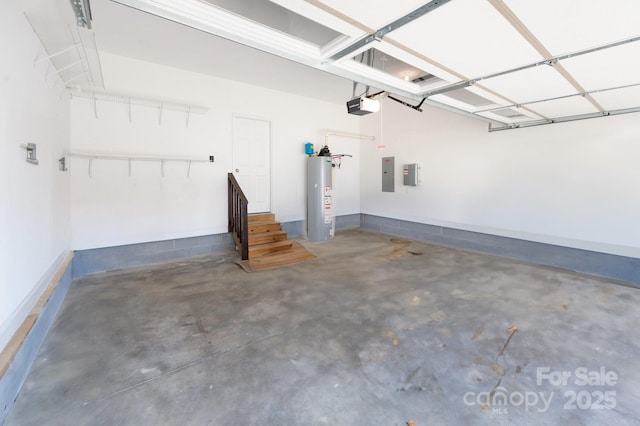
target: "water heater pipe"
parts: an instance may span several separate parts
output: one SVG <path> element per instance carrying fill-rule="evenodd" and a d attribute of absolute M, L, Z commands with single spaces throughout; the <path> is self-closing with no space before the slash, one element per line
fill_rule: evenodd
<path fill-rule="evenodd" d="M 335 136 L 351 138 L 359 139 L 364 140 L 375 140 L 375 136 L 366 135 L 349 133 L 331 132 L 329 132 L 325 134 L 325 145 L 328 145 L 328 138 L 331 136 Z"/>

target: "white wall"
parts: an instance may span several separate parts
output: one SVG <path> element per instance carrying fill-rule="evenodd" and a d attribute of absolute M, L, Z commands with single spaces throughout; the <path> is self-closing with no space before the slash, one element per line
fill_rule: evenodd
<path fill-rule="evenodd" d="M 42 293 L 69 247 L 69 174 L 58 170 L 58 160 L 69 148 L 69 98 L 61 95 L 61 83 L 54 84 L 53 77 L 46 81 L 47 65 L 44 61 L 34 68 L 34 58 L 43 56 L 43 51 L 23 14 L 20 1 L 3 2 L 0 20 L 0 133 L 0 350 L 4 347 Z M 27 151 L 20 146 L 29 142 L 36 143 L 39 165 L 28 164 L 25 160 Z"/>
<path fill-rule="evenodd" d="M 74 96 L 71 103 L 71 151 L 111 155 L 204 158 L 214 154 L 215 163 L 193 163 L 188 178 L 186 164 L 165 163 L 165 177 L 161 176 L 159 163 L 133 163 L 130 177 L 127 162 L 93 161 L 89 175 L 89 160 L 73 159 L 71 166 L 72 246 L 75 250 L 227 232 L 226 175 L 232 168 L 232 122 L 234 114 L 260 118 L 272 122 L 272 210 L 281 222 L 305 219 L 305 176 L 304 143 L 311 140 L 319 150 L 327 130 L 355 133 L 359 130 L 359 119 L 347 114 L 345 105 L 325 102 L 254 86 L 106 53 L 102 53 L 101 58 L 105 84 L 110 91 L 204 106 L 210 109 L 205 115 L 191 114 L 187 129 L 185 112 L 164 110 L 159 124 L 159 108 L 133 105 L 131 123 L 128 104 L 98 101 L 96 120 L 93 100 Z M 337 214 L 359 213 L 359 140 L 331 136 L 329 143 L 333 152 L 352 154 L 355 158 L 343 160 L 343 167 L 335 172 L 336 182 Z"/>
<path fill-rule="evenodd" d="M 363 213 L 475 231 L 635 257 L 640 257 L 640 191 L 640 139 L 640 115 L 634 114 L 529 128 L 489 133 L 485 123 L 427 106 L 421 113 L 386 99 L 383 106 L 383 140 L 388 149 L 380 151 L 375 148 L 376 143 L 363 142 L 361 152 L 361 205 Z M 381 193 L 380 160 L 384 156 L 394 156 L 396 165 L 396 192 Z M 414 188 L 403 187 L 401 170 L 404 163 L 417 163 L 421 165 L 422 185 Z M 380 136 L 380 113 L 367 116 L 362 121 L 362 131 Z"/>

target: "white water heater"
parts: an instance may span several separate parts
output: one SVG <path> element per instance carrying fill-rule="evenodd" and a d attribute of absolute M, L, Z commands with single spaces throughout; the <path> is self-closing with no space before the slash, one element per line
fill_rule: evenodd
<path fill-rule="evenodd" d="M 335 220 L 333 206 L 332 180 L 331 176 L 332 170 L 332 158 L 329 156 L 311 156 L 307 158 L 307 237 L 310 241 L 317 242 L 329 241 L 334 235 L 334 224 Z"/>

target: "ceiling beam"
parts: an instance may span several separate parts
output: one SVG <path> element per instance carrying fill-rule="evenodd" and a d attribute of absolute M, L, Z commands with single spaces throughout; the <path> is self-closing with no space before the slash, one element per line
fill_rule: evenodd
<path fill-rule="evenodd" d="M 588 95 L 623 89 L 640 86 L 640 83 L 631 84 L 601 89 L 592 90 L 587 92 L 583 92 L 549 98 L 541 99 L 509 105 L 480 110 L 474 111 L 475 113 L 479 113 L 490 112 L 499 110 L 507 108 L 519 108 L 525 105 L 528 105 L 557 100 L 580 96 L 585 97 Z"/>
<path fill-rule="evenodd" d="M 369 27 L 347 15 L 342 13 L 335 9 L 327 5 L 323 1 L 317 0 L 304 0 L 308 3 L 319 9 L 324 11 L 335 17 L 340 19 L 367 33 L 373 33 L 375 30 Z"/>
<path fill-rule="evenodd" d="M 363 47 L 375 41 L 381 41 L 385 35 L 429 13 L 450 1 L 451 0 L 431 0 L 430 2 L 388 24 L 372 33 L 370 33 L 347 46 L 327 59 L 327 63 L 338 60 Z"/>
<path fill-rule="evenodd" d="M 463 87 L 471 85 L 483 80 L 494 78 L 521 71 L 545 65 L 549 66 L 553 66 L 558 62 L 562 60 L 569 59 L 611 48 L 634 42 L 640 41 L 640 36 L 636 36 L 631 38 L 606 44 L 604 45 L 554 57 L 514 68 L 470 79 L 462 79 L 458 82 L 438 89 L 431 92 L 427 92 L 422 95 L 427 96 L 431 96 L 435 94 L 440 94 Z"/>
<path fill-rule="evenodd" d="M 640 107 L 632 107 L 634 108 L 629 108 L 584 114 L 551 118 L 550 119 L 516 123 L 508 125 L 503 125 L 495 128 L 490 122 L 488 131 L 491 132 L 538 126 L 574 121 L 620 115 L 640 112 Z"/>
<path fill-rule="evenodd" d="M 512 25 L 515 30 L 519 32 L 524 39 L 544 57 L 546 61 L 551 61 L 554 57 L 551 53 L 505 3 L 501 0 L 488 0 L 491 5 Z M 578 82 L 562 65 L 555 63 L 550 63 L 558 73 L 562 75 L 578 92 L 582 93 L 587 91 Z M 597 108 L 599 112 L 604 112 L 604 108 L 590 95 L 586 95 L 585 98 L 590 101 L 593 106 Z"/>

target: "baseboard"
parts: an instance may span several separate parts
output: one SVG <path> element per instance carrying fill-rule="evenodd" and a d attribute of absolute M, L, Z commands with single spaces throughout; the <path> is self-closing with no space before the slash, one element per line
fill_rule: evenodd
<path fill-rule="evenodd" d="M 336 216 L 335 227 L 336 225 L 336 230 L 348 229 L 357 228 L 361 227 L 361 214 L 352 214 L 346 215 Z"/>
<path fill-rule="evenodd" d="M 10 342 L 2 351 L 0 358 L 0 424 L 3 424 L 29 372 L 39 350 L 59 310 L 73 278 L 73 272 L 72 253 L 62 263 L 58 271 L 53 277 L 50 283 Z"/>
<path fill-rule="evenodd" d="M 361 214 L 340 215 L 335 217 L 335 229 L 339 230 L 355 228 L 359 228 L 361 223 Z M 283 222 L 281 224 L 282 229 L 288 233 L 288 236 L 294 238 L 306 236 L 306 222 L 302 220 L 295 221 Z"/>
<path fill-rule="evenodd" d="M 79 277 L 87 274 L 152 264 L 235 249 L 235 245 L 231 234 L 218 234 L 142 243 L 84 250 L 76 250 L 74 260 L 74 277 Z"/>
<path fill-rule="evenodd" d="M 159 241 L 74 251 L 74 278 L 89 274 L 158 263 L 235 249 L 234 241 L 229 233 Z M 281 222 L 282 229 L 286 231 L 291 238 L 303 237 L 306 235 L 305 220 Z M 356 228 L 360 226 L 360 214 L 336 216 L 336 229 Z"/>
<path fill-rule="evenodd" d="M 306 236 L 306 229 L 304 220 L 299 220 L 297 221 L 281 222 L 281 229 L 287 232 L 288 238 L 295 238 L 302 237 Z"/>
<path fill-rule="evenodd" d="M 407 221 L 365 214 L 361 214 L 360 228 L 433 243 L 521 260 L 541 265 L 554 267 L 599 277 L 617 280 L 636 287 L 640 287 L 640 259 L 525 240 L 451 228 Z"/>

